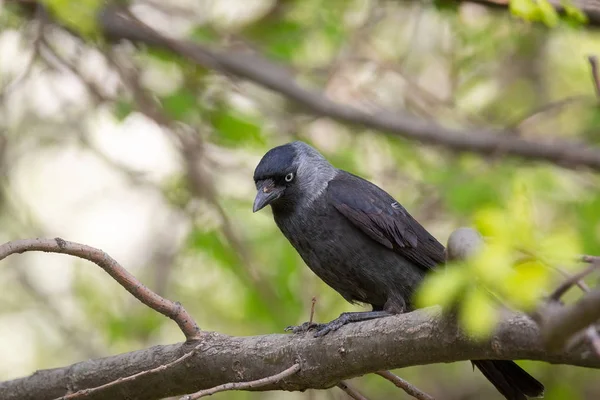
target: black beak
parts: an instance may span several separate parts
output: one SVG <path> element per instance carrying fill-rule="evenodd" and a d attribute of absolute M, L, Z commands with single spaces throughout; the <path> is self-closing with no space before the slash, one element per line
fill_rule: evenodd
<path fill-rule="evenodd" d="M 259 186 L 258 190 L 253 206 L 253 212 L 257 212 L 277 199 L 282 195 L 285 188 L 283 187 L 278 187 L 274 186 L 274 182 L 270 179 L 263 181 Z"/>

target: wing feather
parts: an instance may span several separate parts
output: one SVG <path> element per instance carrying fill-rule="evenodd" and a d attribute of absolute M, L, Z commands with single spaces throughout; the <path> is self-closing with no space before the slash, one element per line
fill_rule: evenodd
<path fill-rule="evenodd" d="M 444 247 L 428 232 L 389 194 L 375 185 L 361 178 L 346 172 L 342 171 L 328 185 L 327 193 L 329 202 L 354 225 L 361 230 L 372 239 L 412 261 L 420 267 L 426 269 L 431 269 L 444 262 Z"/>

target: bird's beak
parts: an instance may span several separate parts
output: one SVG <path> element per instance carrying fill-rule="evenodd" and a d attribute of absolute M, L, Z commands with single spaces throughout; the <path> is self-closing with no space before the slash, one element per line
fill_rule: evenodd
<path fill-rule="evenodd" d="M 283 187 L 277 187 L 271 179 L 267 179 L 259 185 L 258 190 L 253 206 L 253 212 L 257 212 L 277 199 L 282 195 L 285 188 Z"/>

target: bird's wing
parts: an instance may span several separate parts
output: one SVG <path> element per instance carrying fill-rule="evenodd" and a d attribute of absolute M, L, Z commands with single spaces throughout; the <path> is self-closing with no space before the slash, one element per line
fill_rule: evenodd
<path fill-rule="evenodd" d="M 359 228 L 372 239 L 386 247 L 400 254 L 422 268 L 431 269 L 444 261 L 444 247 L 411 216 L 396 200 L 383 190 L 370 182 L 346 172 L 342 171 L 328 185 L 327 194 L 329 203 L 333 206 L 353 224 Z"/>

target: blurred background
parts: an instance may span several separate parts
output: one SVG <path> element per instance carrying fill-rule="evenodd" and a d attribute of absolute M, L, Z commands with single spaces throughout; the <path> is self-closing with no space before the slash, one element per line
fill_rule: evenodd
<path fill-rule="evenodd" d="M 312 296 L 317 296 L 316 320 L 327 321 L 354 308 L 312 274 L 274 225 L 269 209 L 253 215 L 253 169 L 267 149 L 299 138 L 314 145 L 336 166 L 362 176 L 383 187 L 444 244 L 454 228 L 470 224 L 477 209 L 503 206 L 513 179 L 524 177 L 530 185 L 542 223 L 575 227 L 585 253 L 600 255 L 600 180 L 598 174 L 502 157 L 462 154 L 307 115 L 300 107 L 257 85 L 198 67 L 168 53 L 122 43 L 112 48 L 100 41 L 86 42 L 47 24 L 38 12 L 26 13 L 18 5 L 0 1 L 0 233 L 2 242 L 21 238 L 57 236 L 103 249 L 158 294 L 182 303 L 203 329 L 234 335 L 270 334 L 308 319 Z M 232 51 L 258 52 L 279 63 L 305 85 L 323 90 L 331 99 L 369 110 L 398 110 L 456 127 L 512 127 L 512 133 L 534 139 L 565 138 L 597 145 L 600 141 L 600 113 L 586 56 L 600 53 L 600 35 L 593 24 L 581 24 L 576 17 L 553 20 L 550 16 L 518 18 L 506 8 L 463 2 L 267 0 L 231 1 L 187 0 L 165 1 L 131 1 L 134 14 L 160 32 L 211 44 Z M 69 256 L 29 252 L 3 260 L 0 270 L 0 381 L 27 375 L 38 369 L 63 366 L 79 361 L 183 340 L 175 324 L 139 303 L 97 266 Z M 405 368 L 395 372 L 438 399 L 457 400 L 499 398 L 493 387 L 468 362 Z M 600 398 L 598 371 L 522 361 L 523 366 L 547 386 L 547 400 Z M 335 388 L 326 391 L 250 393 L 223 392 L 214 399 L 345 399 L 348 395 Z M 350 382 L 370 399 L 409 398 L 379 376 L 364 376 Z M 66 16 L 86 12 L 87 2 L 62 2 Z"/>

